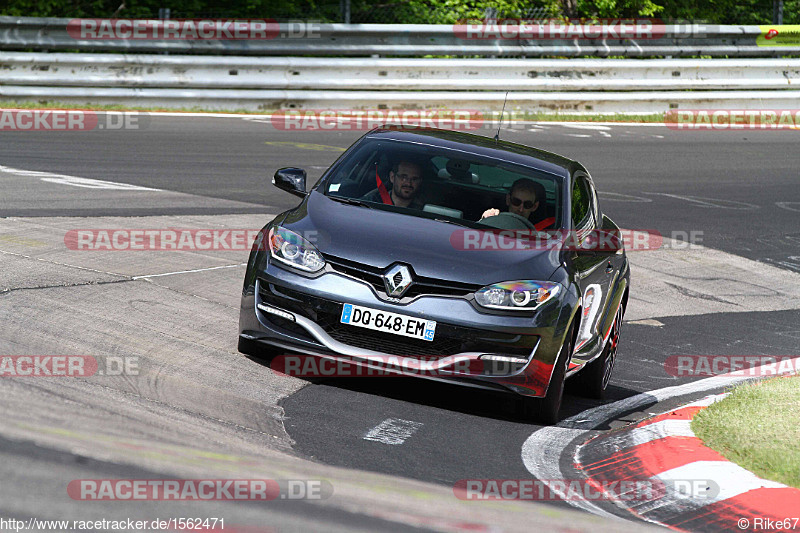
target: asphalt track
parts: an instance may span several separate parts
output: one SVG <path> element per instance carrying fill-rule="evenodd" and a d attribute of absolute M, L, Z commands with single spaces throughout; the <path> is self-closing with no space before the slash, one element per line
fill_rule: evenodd
<path fill-rule="evenodd" d="M 676 232 L 701 231 L 706 246 L 753 259 L 776 262 L 800 270 L 800 204 L 797 130 L 765 131 L 678 131 L 656 126 L 541 125 L 504 129 L 502 138 L 550 150 L 581 161 L 594 177 L 604 198 L 604 208 L 625 227 L 656 230 L 666 235 Z M 70 216 L 246 213 L 279 212 L 295 205 L 293 197 L 269 188 L 269 179 L 277 167 L 296 165 L 306 167 L 312 184 L 344 148 L 364 133 L 359 131 L 283 131 L 275 129 L 269 119 L 229 119 L 150 117 L 143 129 L 114 131 L 2 133 L 0 164 L 7 167 L 52 172 L 156 188 L 214 199 L 256 204 L 222 207 L 216 202 L 154 206 L 152 201 L 131 206 L 107 202 L 83 206 L 77 203 L 54 206 L 46 197 L 39 201 L 20 186 L 21 199 L 8 206 L 8 198 L 0 206 L 0 216 Z M 490 136 L 495 132 L 484 128 L 475 132 Z"/>
<path fill-rule="evenodd" d="M 531 478 L 520 450 L 538 427 L 519 420 L 513 398 L 410 379 L 302 381 L 274 375 L 266 366 L 235 354 L 236 301 L 247 253 L 119 252 L 84 254 L 63 249 L 66 229 L 86 227 L 259 227 L 271 216 L 296 204 L 296 199 L 269 186 L 269 177 L 278 166 L 304 166 L 312 182 L 361 132 L 279 132 L 266 119 L 150 117 L 147 127 L 133 132 L 0 132 L 0 262 L 0 352 L 11 354 L 77 354 L 137 356 L 144 372 L 136 377 L 76 380 L 0 378 L 4 403 L 0 452 L 5 456 L 2 489 L 3 515 L 20 517 L 159 516 L 226 516 L 234 523 L 282 531 L 314 528 L 379 530 L 421 528 L 460 530 L 488 524 L 511 530 L 548 515 L 526 501 L 529 516 L 519 522 L 520 507 L 509 505 L 489 516 L 452 498 L 452 484 L 461 479 Z M 601 192 L 601 208 L 623 227 L 654 230 L 679 240 L 693 231 L 702 248 L 641 253 L 633 259 L 632 304 L 624 326 L 618 364 L 606 403 L 699 378 L 675 378 L 663 366 L 669 355 L 799 355 L 800 347 L 800 212 L 798 131 L 686 132 L 655 126 L 541 125 L 504 129 L 502 137 L 571 156 L 586 164 Z M 338 494 L 350 497 L 326 502 L 283 502 L 267 507 L 239 502 L 201 503 L 150 502 L 146 504 L 75 502 L 66 497 L 65 484 L 76 478 L 233 477 L 247 472 L 274 478 L 331 478 Z M 363 437 L 389 418 L 414 422 L 415 431 L 402 444 L 390 445 Z M 668 402 L 616 415 L 596 429 L 602 431 L 671 406 Z M 561 416 L 577 416 L 600 403 L 568 395 Z M 554 502 L 555 522 L 592 530 L 592 522 L 578 523 L 564 502 Z M 205 462 L 208 452 L 241 459 L 222 464 Z M 391 484 L 401 493 L 370 499 Z M 112 183 L 82 182 L 74 177 Z"/>

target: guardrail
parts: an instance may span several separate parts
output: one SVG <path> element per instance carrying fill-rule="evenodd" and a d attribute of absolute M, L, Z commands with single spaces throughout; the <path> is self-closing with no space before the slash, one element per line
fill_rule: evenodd
<path fill-rule="evenodd" d="M 800 46 L 765 47 L 756 45 L 756 38 L 762 33 L 758 26 L 665 25 L 658 38 L 645 40 L 619 39 L 588 39 L 584 40 L 496 38 L 468 39 L 452 25 L 319 24 L 307 23 L 304 31 L 293 24 L 279 24 L 274 38 L 249 40 L 93 40 L 72 38 L 66 29 L 71 19 L 0 17 L 0 49 L 48 51 L 70 50 L 89 52 L 170 53 L 257 56 L 305 55 L 310 56 L 421 56 L 440 55 L 466 57 L 584 57 L 588 56 L 665 57 L 707 56 L 722 57 L 780 57 L 800 54 Z"/>
<path fill-rule="evenodd" d="M 381 110 L 457 109 L 499 113 L 503 104 L 505 92 L 476 92 L 424 91 L 418 92 L 245 90 L 120 88 L 98 88 L 92 89 L 65 87 L 0 86 L 0 101 L 20 101 L 53 102 L 79 107 L 86 104 L 113 104 L 134 108 L 203 109 L 225 111 L 259 111 L 283 109 L 318 110 L 322 109 Z M 507 117 L 520 113 L 631 114 L 654 114 L 676 109 L 797 109 L 800 101 L 800 91 L 711 91 L 705 92 L 683 91 L 635 91 L 631 92 L 515 92 L 509 94 L 506 109 Z"/>
<path fill-rule="evenodd" d="M 79 105 L 88 103 L 154 107 L 258 110 L 296 108 L 335 109 L 392 109 L 451 108 L 499 111 L 507 90 L 509 110 L 532 112 L 609 113 L 656 113 L 678 108 L 798 108 L 800 92 L 792 90 L 800 81 L 800 59 L 585 59 L 527 58 L 533 56 L 624 55 L 634 57 L 698 55 L 785 55 L 800 52 L 800 47 L 761 48 L 754 44 L 760 28 L 743 26 L 666 26 L 658 39 L 605 41 L 528 41 L 487 39 L 467 40 L 453 26 L 317 24 L 307 33 L 290 24 L 273 25 L 272 39 L 236 40 L 75 40 L 67 29 L 70 19 L 0 18 L 0 49 L 45 50 L 49 53 L 4 51 L 0 55 L 0 101 L 45 101 Z M 440 54 L 480 57 L 424 59 L 403 56 Z M 329 56 L 372 56 L 377 55 L 401 56 L 389 58 Z M 51 53 L 55 50 L 83 51 L 79 53 Z M 131 53 L 86 53 L 100 50 Z"/>
<path fill-rule="evenodd" d="M 800 82 L 800 59 L 728 60 L 598 60 L 389 59 L 164 56 L 157 55 L 5 53 L 0 55 L 0 101 L 45 101 L 69 104 L 119 104 L 132 107 L 201 108 L 225 110 L 322 109 L 417 109 L 454 108 L 499 112 L 508 89 L 508 111 L 594 113 L 658 113 L 677 108 L 796 109 L 800 100 L 800 91 L 790 90 Z"/>
<path fill-rule="evenodd" d="M 530 59 L 364 59 L 360 58 L 240 57 L 41 53 L 12 53 L 2 53 L 0 84 L 10 86 L 153 88 L 390 91 L 610 91 L 788 89 L 800 85 L 800 59 L 725 60 L 715 59 L 696 60 Z"/>

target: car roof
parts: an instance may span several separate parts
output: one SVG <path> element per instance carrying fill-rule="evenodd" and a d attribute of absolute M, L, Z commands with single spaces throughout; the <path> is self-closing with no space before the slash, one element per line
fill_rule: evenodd
<path fill-rule="evenodd" d="M 446 148 L 459 150 L 487 157 L 500 159 L 559 176 L 568 177 L 573 169 L 584 168 L 575 161 L 547 151 L 503 140 L 496 141 L 492 138 L 478 135 L 455 131 L 430 128 L 399 126 L 383 126 L 368 132 L 367 137 L 374 139 L 388 139 L 409 142 L 421 143 Z"/>

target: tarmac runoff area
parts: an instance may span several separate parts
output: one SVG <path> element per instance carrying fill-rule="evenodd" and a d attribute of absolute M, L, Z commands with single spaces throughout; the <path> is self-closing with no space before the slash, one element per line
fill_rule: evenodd
<path fill-rule="evenodd" d="M 236 351 L 239 298 L 248 251 L 209 250 L 175 251 L 81 251 L 68 249 L 64 240 L 69 230 L 92 228 L 260 229 L 270 215 L 243 215 L 0 219 L 0 333 L 6 354 L 86 355 L 137 359 L 138 375 L 96 375 L 85 378 L 2 379 L 2 438 L 33 442 L 47 449 L 181 477 L 325 478 L 332 482 L 335 495 L 322 505 L 415 527 L 457 531 L 469 524 L 523 531 L 533 522 L 553 531 L 567 522 L 572 531 L 595 531 L 609 525 L 607 519 L 575 511 L 527 502 L 503 501 L 487 506 L 455 501 L 449 487 L 322 465 L 295 457 L 278 402 L 302 388 L 306 382 L 277 374 Z M 699 246 L 689 247 L 630 253 L 633 289 L 626 320 L 658 325 L 658 318 L 725 312 L 774 311 L 800 308 L 800 274 Z M 53 513 L 61 512 L 64 486 L 53 486 Z M 647 530 L 645 524 L 613 523 L 615 531 Z M 3 500 L 11 506 L 21 498 L 4 489 Z"/>
<path fill-rule="evenodd" d="M 0 433 L 3 479 L 21 478 L 26 491 L 4 483 L 0 495 L 6 509 L 46 518 L 134 517 L 141 513 L 135 501 L 77 507 L 64 493 L 69 482 L 99 468 L 106 477 L 128 477 L 328 480 L 333 488 L 333 497 L 301 507 L 275 505 L 267 509 L 228 502 L 223 512 L 245 523 L 272 523 L 287 531 L 318 530 L 322 522 L 329 531 L 424 528 L 442 531 L 484 530 L 527 531 L 531 522 L 555 532 L 568 523 L 570 530 L 592 532 L 609 527 L 606 519 L 570 509 L 523 501 L 506 501 L 483 505 L 455 499 L 450 487 L 355 470 L 332 467 L 301 459 L 293 454 L 278 401 L 301 388 L 307 382 L 279 375 L 236 351 L 239 297 L 248 251 L 85 252 L 67 249 L 63 238 L 71 228 L 260 228 L 270 217 L 266 215 L 117 218 L 0 218 L 0 331 L 4 355 L 86 355 L 135 361 L 136 375 L 97 374 L 79 378 L 49 377 L 0 379 L 0 393 L 3 397 Z M 25 443 L 23 454 L 46 454 L 45 468 L 39 461 L 24 467 L 24 476 L 10 465 L 21 465 L 16 443 Z M 616 531 L 648 531 L 650 526 L 621 522 L 613 526 Z M 43 510 L 24 495 L 35 492 L 49 505 Z M 201 507 L 205 517 L 222 511 L 212 502 Z M 310 508 L 319 503 L 325 510 L 322 515 Z M 168 508 L 173 516 L 180 502 Z"/>

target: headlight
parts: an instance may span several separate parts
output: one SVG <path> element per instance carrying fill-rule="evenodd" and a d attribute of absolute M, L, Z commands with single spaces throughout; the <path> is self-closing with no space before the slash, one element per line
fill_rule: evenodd
<path fill-rule="evenodd" d="M 475 298 L 479 305 L 486 308 L 508 310 L 534 310 L 555 296 L 559 290 L 559 284 L 550 282 L 526 281 L 511 281 L 491 285 L 484 287 L 475 293 Z"/>
<path fill-rule="evenodd" d="M 279 227 L 272 227 L 269 232 L 269 245 L 271 257 L 279 261 L 300 269 L 310 272 L 316 272 L 322 269 L 325 265 L 325 261 L 317 249 L 310 243 L 299 235 L 286 229 Z"/>

